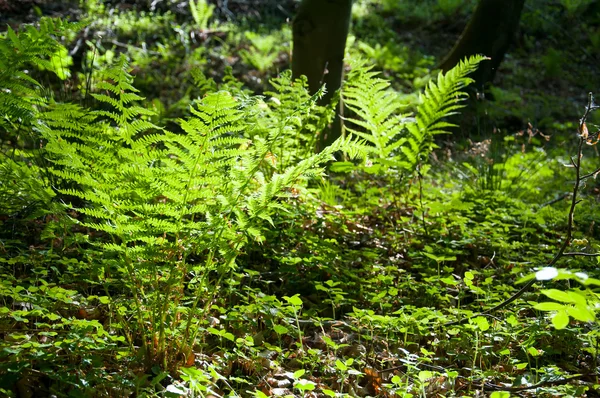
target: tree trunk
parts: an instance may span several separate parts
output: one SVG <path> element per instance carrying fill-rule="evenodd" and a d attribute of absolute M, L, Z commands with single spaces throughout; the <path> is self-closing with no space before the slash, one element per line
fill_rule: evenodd
<path fill-rule="evenodd" d="M 471 19 L 456 44 L 439 66 L 445 73 L 455 66 L 458 62 L 466 57 L 477 54 L 484 54 L 492 59 L 488 62 L 483 62 L 473 76 L 477 83 L 477 87 L 483 91 L 485 84 L 493 80 L 495 73 L 511 43 L 515 32 L 518 26 L 525 0 L 480 0 Z"/>
<path fill-rule="evenodd" d="M 294 78 L 304 75 L 308 78 L 309 89 L 312 95 L 325 83 L 327 93 L 321 100 L 321 104 L 328 105 L 332 99 L 334 94 L 341 86 L 346 40 L 348 34 L 351 15 L 352 0 L 302 0 L 293 23 L 293 40 L 292 71 Z M 317 144 L 318 151 L 335 141 L 341 134 L 341 121 L 337 113 L 332 127 L 326 131 L 322 132 Z"/>

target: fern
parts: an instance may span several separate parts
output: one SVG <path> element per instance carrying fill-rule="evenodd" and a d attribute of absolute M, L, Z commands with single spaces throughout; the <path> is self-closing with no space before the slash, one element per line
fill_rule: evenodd
<path fill-rule="evenodd" d="M 247 49 L 242 49 L 239 53 L 242 60 L 248 65 L 257 69 L 258 71 L 263 73 L 272 68 L 279 56 L 279 51 L 276 50 L 278 39 L 275 35 L 260 35 L 253 32 L 246 32 L 245 35 L 246 39 L 250 42 Z"/>
<path fill-rule="evenodd" d="M 275 199 L 286 190 L 324 172 L 319 166 L 331 159 L 333 152 L 349 149 L 351 140 L 340 140 L 323 152 L 275 171 L 266 168 L 291 119 L 306 117 L 315 105 L 317 97 L 310 97 L 290 110 L 287 118 L 277 117 L 267 124 L 269 131 L 262 136 L 255 134 L 254 122 L 261 109 L 261 99 L 223 91 L 208 93 L 190 109 L 191 118 L 178 120 L 183 133 L 173 133 L 159 128 L 148 121 L 154 113 L 135 104 L 142 100 L 134 87 L 126 59 L 122 57 L 113 67 L 105 72 L 97 86 L 103 93 L 93 94 L 96 100 L 106 105 L 105 109 L 91 112 L 74 105 L 57 105 L 44 112 L 40 129 L 47 142 L 46 150 L 52 163 L 51 172 L 59 181 L 57 191 L 72 209 L 82 214 L 81 224 L 110 238 L 96 241 L 104 253 L 104 261 L 123 284 L 123 289 L 132 290 L 144 343 L 149 346 L 153 338 L 142 325 L 148 322 L 159 329 L 160 351 L 170 344 L 164 325 L 177 320 L 177 305 L 183 298 L 182 286 L 186 276 L 192 275 L 191 288 L 198 289 L 186 330 L 197 317 L 196 306 L 206 295 L 206 279 L 213 270 L 223 277 L 234 266 L 237 255 L 249 241 L 263 241 L 262 226 L 281 207 Z M 191 256 L 203 259 L 202 265 L 188 260 Z M 160 280 L 171 281 L 163 285 Z"/>
<path fill-rule="evenodd" d="M 189 0 L 190 11 L 198 29 L 202 31 L 207 30 L 209 25 L 209 21 L 212 17 L 214 12 L 215 6 L 209 3 L 205 0 Z"/>
<path fill-rule="evenodd" d="M 389 159 L 392 154 L 392 143 L 397 142 L 404 129 L 404 118 L 399 112 L 402 106 L 393 91 L 388 90 L 390 83 L 383 79 L 377 77 L 378 73 L 373 71 L 361 61 L 356 61 L 350 73 L 342 94 L 344 103 L 357 116 L 346 120 L 351 123 L 346 126 L 347 132 L 363 140 L 365 144 L 362 148 L 365 153 L 378 159 Z"/>
<path fill-rule="evenodd" d="M 5 214 L 13 214 L 24 211 L 36 216 L 56 211 L 56 206 L 52 202 L 56 195 L 50 187 L 54 185 L 44 167 L 45 163 L 43 151 L 39 149 L 38 132 L 40 115 L 52 100 L 48 93 L 34 77 L 46 69 L 63 79 L 69 75 L 66 63 L 60 62 L 66 59 L 66 49 L 55 39 L 81 28 L 84 24 L 63 22 L 59 19 L 41 18 L 37 27 L 31 26 L 24 27 L 21 32 L 16 32 L 9 27 L 5 33 L 0 35 L 0 142 L 4 151 L 0 152 L 0 198 L 4 205 L 1 211 Z M 23 150 L 18 148 L 33 146 L 37 150 Z"/>
<path fill-rule="evenodd" d="M 342 94 L 345 103 L 356 116 L 348 119 L 347 131 L 353 136 L 363 140 L 363 144 L 358 147 L 357 151 L 370 158 L 373 163 L 373 167 L 366 168 L 378 172 L 390 169 L 408 172 L 414 171 L 418 163 L 434 149 L 433 136 L 444 133 L 452 124 L 442 120 L 453 114 L 464 105 L 460 104 L 468 95 L 461 90 L 473 81 L 468 77 L 486 57 L 474 56 L 460 63 L 446 74 L 439 73 L 437 82 L 431 81 L 421 96 L 415 117 L 411 119 L 400 113 L 402 106 L 397 98 L 397 94 L 389 89 L 389 82 L 381 78 L 361 61 L 357 61 L 350 73 Z"/>
<path fill-rule="evenodd" d="M 278 142 L 270 156 L 271 171 L 281 172 L 287 168 L 311 156 L 314 152 L 317 136 L 333 118 L 333 108 L 317 105 L 317 99 L 323 94 L 322 90 L 311 96 L 308 90 L 308 85 L 305 77 L 294 80 L 292 78 L 291 71 L 285 71 L 270 81 L 274 90 L 265 92 L 266 100 L 258 102 L 254 120 L 254 128 L 251 134 L 266 138 L 271 134 L 276 133 Z"/>
<path fill-rule="evenodd" d="M 32 67 L 42 70 L 48 70 L 56 74 L 63 79 L 69 75 L 65 65 L 58 61 L 65 58 L 66 49 L 53 38 L 62 36 L 68 32 L 79 30 L 85 24 L 64 22 L 59 19 L 42 18 L 37 29 L 32 26 L 27 26 L 24 31 L 18 34 L 9 26 L 4 36 L 0 38 L 0 129 L 10 132 L 33 122 L 39 106 L 45 104 L 48 100 L 40 93 L 41 86 L 26 70 Z"/>

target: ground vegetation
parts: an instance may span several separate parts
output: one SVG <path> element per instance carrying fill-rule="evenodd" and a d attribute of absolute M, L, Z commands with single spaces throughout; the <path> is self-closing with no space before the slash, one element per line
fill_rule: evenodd
<path fill-rule="evenodd" d="M 598 240 L 599 108 L 592 94 L 599 86 L 600 2 L 589 0 L 526 1 L 500 66 L 484 91 L 472 78 L 490 63 L 489 54 L 470 54 L 442 72 L 438 68 L 468 27 L 479 2 L 468 0 L 391 1 L 357 0 L 353 5 L 339 92 L 330 92 L 291 70 L 297 1 L 113 0 L 63 1 L 30 0 L 19 5 L 0 1 L 0 342 L 0 395 L 11 397 L 326 397 L 593 397 L 599 395 Z M 345 104 L 340 120 L 344 135 L 326 145 L 319 144 L 338 113 L 334 98 Z"/>

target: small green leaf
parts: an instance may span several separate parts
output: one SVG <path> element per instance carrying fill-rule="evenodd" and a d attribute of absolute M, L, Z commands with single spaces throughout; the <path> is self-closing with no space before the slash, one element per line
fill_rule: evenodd
<path fill-rule="evenodd" d="M 540 356 L 542 353 L 543 352 L 539 350 L 534 347 L 529 347 L 527 350 L 527 351 L 531 356 L 536 357 Z"/>
<path fill-rule="evenodd" d="M 456 285 L 460 282 L 455 279 L 455 278 L 449 276 L 447 277 L 441 278 L 440 281 L 449 285 Z"/>
<path fill-rule="evenodd" d="M 529 274 L 524 277 L 517 280 L 516 283 L 517 284 L 522 284 L 531 280 L 535 278 L 535 274 Z"/>
<path fill-rule="evenodd" d="M 569 322 L 569 317 L 566 311 L 561 311 L 554 315 L 552 319 L 552 323 L 554 327 L 558 330 L 566 328 Z"/>
<path fill-rule="evenodd" d="M 279 335 L 287 334 L 288 333 L 288 329 L 284 326 L 277 324 L 276 323 L 273 327 L 273 330 Z"/>
<path fill-rule="evenodd" d="M 587 307 L 587 302 L 586 297 L 576 291 L 570 290 L 566 292 L 569 297 L 573 300 L 572 302 L 576 304 L 579 307 Z"/>
<path fill-rule="evenodd" d="M 422 382 L 424 382 L 432 378 L 433 376 L 433 372 L 429 371 L 420 371 L 418 375 L 418 379 Z"/>
<path fill-rule="evenodd" d="M 569 316 L 579 321 L 584 322 L 591 322 L 595 320 L 594 314 L 585 307 L 578 306 L 574 307 L 566 307 L 566 311 Z"/>
<path fill-rule="evenodd" d="M 486 331 L 488 330 L 490 326 L 489 323 L 485 317 L 481 316 L 480 316 L 478 317 L 477 317 L 473 320 L 474 322 L 481 331 Z"/>
<path fill-rule="evenodd" d="M 542 311 L 559 311 L 564 309 L 565 305 L 559 303 L 551 302 L 545 302 L 543 303 L 539 303 L 535 305 L 534 306 L 535 309 Z"/>
<path fill-rule="evenodd" d="M 449 379 L 454 379 L 458 377 L 459 373 L 460 372 L 454 371 L 447 371 L 446 374 Z"/>
<path fill-rule="evenodd" d="M 302 391 L 311 391 L 315 389 L 316 385 L 315 383 L 309 380 L 303 379 L 299 379 L 294 385 L 294 387 Z"/>
<path fill-rule="evenodd" d="M 582 283 L 587 286 L 589 285 L 600 286 L 600 280 L 595 278 L 591 278 L 587 277 L 585 278 L 581 276 L 579 276 L 579 282 Z M 600 262 L 600 257 L 598 257 L 598 258 Z M 577 274 L 582 274 L 580 273 L 579 273 Z"/>
<path fill-rule="evenodd" d="M 303 304 L 301 299 L 300 299 L 298 294 L 295 295 L 291 297 L 285 296 L 284 295 L 284 299 L 290 304 L 294 306 L 300 307 Z"/>
<path fill-rule="evenodd" d="M 510 394 L 509 392 L 501 391 L 496 391 L 491 393 L 490 398 L 510 398 Z"/>
<path fill-rule="evenodd" d="M 423 347 L 421 347 L 420 350 L 423 355 L 427 357 L 432 356 L 436 353 L 433 353 L 435 352 L 429 351 Z"/>
<path fill-rule="evenodd" d="M 14 341 L 19 340 L 29 340 L 30 338 L 30 336 L 24 334 L 14 333 L 13 334 L 9 334 L 10 338 Z"/>
<path fill-rule="evenodd" d="M 507 319 L 506 317 L 506 322 L 510 325 L 514 327 L 518 325 L 519 323 L 518 319 L 513 315 L 510 315 Z"/>
<path fill-rule="evenodd" d="M 565 303 L 571 303 L 575 302 L 573 297 L 572 297 L 566 292 L 560 290 L 554 289 L 542 289 L 541 292 L 543 294 L 549 298 L 553 300 Z"/>
<path fill-rule="evenodd" d="M 300 369 L 293 373 L 293 377 L 294 379 L 298 379 L 304 375 L 306 371 L 304 369 Z"/>
<path fill-rule="evenodd" d="M 348 368 L 341 360 L 337 359 L 335 363 L 337 369 L 343 372 L 346 371 L 347 371 Z"/>
<path fill-rule="evenodd" d="M 429 258 L 439 263 L 439 262 L 452 261 L 456 261 L 456 256 L 437 256 L 433 254 L 425 252 L 423 252 L 424 255 Z"/>

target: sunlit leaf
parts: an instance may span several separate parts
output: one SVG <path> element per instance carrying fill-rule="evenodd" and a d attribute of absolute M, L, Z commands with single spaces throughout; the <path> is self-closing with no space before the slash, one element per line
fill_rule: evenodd
<path fill-rule="evenodd" d="M 304 375 L 306 371 L 303 369 L 299 369 L 301 370 L 298 370 L 293 373 L 293 377 L 294 379 L 298 379 Z"/>
<path fill-rule="evenodd" d="M 344 363 L 338 359 L 337 359 L 335 363 L 337 369 L 338 369 L 343 372 L 347 370 L 348 368 L 345 363 Z"/>
<path fill-rule="evenodd" d="M 429 371 L 420 371 L 418 375 L 418 379 L 422 382 L 424 382 L 432 378 L 433 376 L 433 372 Z"/>
<path fill-rule="evenodd" d="M 300 390 L 305 391 L 311 391 L 315 389 L 316 385 L 315 383 L 309 380 L 303 379 L 299 379 L 294 385 L 294 387 Z"/>
<path fill-rule="evenodd" d="M 595 318 L 594 314 L 587 309 L 587 308 L 579 306 L 575 306 L 577 307 L 568 307 L 566 310 L 567 314 L 571 317 L 579 321 L 584 322 L 591 322 L 595 320 Z"/>
<path fill-rule="evenodd" d="M 572 297 L 566 292 L 560 290 L 554 289 L 544 289 L 540 292 L 549 298 L 560 302 L 567 303 L 574 303 L 575 301 L 573 297 Z"/>
<path fill-rule="evenodd" d="M 559 311 L 564 309 L 566 307 L 562 304 L 553 302 L 545 302 L 543 303 L 539 303 L 535 305 L 534 306 L 535 309 L 542 311 Z"/>
<path fill-rule="evenodd" d="M 291 296 L 293 297 L 284 296 L 284 299 L 290 304 L 294 306 L 300 307 L 303 304 L 301 299 L 300 299 L 298 295 Z"/>
<path fill-rule="evenodd" d="M 528 353 L 533 356 L 536 357 L 540 356 L 543 352 L 544 351 L 539 350 L 534 347 L 529 347 L 527 350 Z"/>
<path fill-rule="evenodd" d="M 480 316 L 478 317 L 477 317 L 473 320 L 474 322 L 481 331 L 486 331 L 488 330 L 490 326 L 489 323 L 485 317 L 481 316 Z"/>
<path fill-rule="evenodd" d="M 566 328 L 569 323 L 569 317 L 566 312 L 567 311 L 559 311 L 552 319 L 552 323 L 555 328 L 559 330 L 562 329 Z"/>

